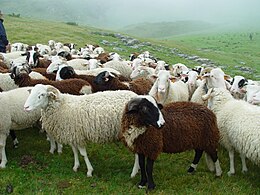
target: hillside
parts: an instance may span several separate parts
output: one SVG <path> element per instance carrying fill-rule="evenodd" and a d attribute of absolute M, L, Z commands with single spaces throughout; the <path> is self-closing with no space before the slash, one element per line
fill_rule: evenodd
<path fill-rule="evenodd" d="M 208 31 L 215 27 L 215 26 L 209 23 L 204 22 L 200 21 L 178 21 L 174 22 L 168 22 L 148 23 L 144 23 L 133 25 L 128 26 L 119 30 L 121 31 L 128 34 L 139 37 L 154 38 L 163 38 L 171 36 L 187 34 L 198 33 L 204 31 Z"/>

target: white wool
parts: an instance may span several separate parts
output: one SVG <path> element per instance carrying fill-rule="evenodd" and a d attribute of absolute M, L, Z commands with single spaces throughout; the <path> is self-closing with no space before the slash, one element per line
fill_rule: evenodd
<path fill-rule="evenodd" d="M 245 156 L 249 159 L 256 164 L 260 164 L 260 127 L 259 123 L 260 119 L 260 107 L 250 104 L 242 100 L 235 100 L 230 93 L 230 92 L 224 89 L 219 89 L 215 88 L 211 95 L 210 102 L 211 107 L 212 111 L 216 114 L 217 118 L 218 125 L 221 133 L 221 143 L 228 149 L 231 145 L 237 151 Z"/>
<path fill-rule="evenodd" d="M 79 96 L 75 96 L 60 94 L 58 94 L 56 101 L 50 102 L 47 108 L 42 110 L 42 125 L 45 130 L 58 141 L 65 144 L 71 144 L 83 146 L 89 141 L 99 143 L 117 140 L 120 129 L 121 119 L 123 113 L 123 109 L 125 105 L 131 98 L 136 96 L 136 94 L 130 91 L 107 91 L 105 92 L 99 92 L 94 94 Z"/>
<path fill-rule="evenodd" d="M 73 59 L 68 61 L 67 60 L 67 64 L 70 66 L 71 66 L 75 69 L 81 70 L 85 70 L 89 69 L 89 61 L 85 59 Z"/>
<path fill-rule="evenodd" d="M 40 118 L 41 114 L 40 109 L 37 109 L 32 112 L 29 113 L 24 111 L 23 107 L 26 100 L 30 93 L 27 91 L 33 87 L 21 87 L 23 88 L 19 88 L 4 92 L 0 92 L 0 99 L 1 103 L 0 108 L 0 116 L 1 114 L 0 121 L 0 149 L 2 146 L 4 151 L 5 149 L 5 143 L 6 137 L 11 129 L 14 130 L 22 130 L 30 127 L 34 125 Z M 5 167 L 7 160 L 6 155 L 5 157 L 5 152 L 1 151 L 1 157 L 2 161 L 0 165 L 0 168 L 5 168 Z"/>
<path fill-rule="evenodd" d="M 120 72 L 121 75 L 127 78 L 130 78 L 131 72 L 132 74 L 132 69 L 130 65 L 128 65 L 127 61 L 113 61 L 115 60 L 107 62 L 104 65 L 103 63 L 103 67 L 106 68 L 112 68 Z"/>
<path fill-rule="evenodd" d="M 1 80 L 0 84 L 0 88 L 4 91 L 6 91 L 18 88 L 18 84 L 17 86 L 14 81 L 10 76 L 10 73 L 0 73 L 0 80 Z M 29 75 L 31 78 L 36 79 L 47 79 L 44 76 L 39 73 L 32 71 Z"/>
<path fill-rule="evenodd" d="M 178 101 L 188 101 L 189 95 L 188 87 L 187 86 L 184 82 L 180 81 L 174 82 L 174 83 L 170 81 L 170 75 L 168 71 L 164 70 L 160 70 L 158 74 L 158 77 L 152 87 L 149 93 L 149 95 L 150 95 L 155 98 L 157 102 L 161 104 L 165 104 Z M 160 92 L 160 88 L 163 88 L 162 92 L 161 90 Z"/>

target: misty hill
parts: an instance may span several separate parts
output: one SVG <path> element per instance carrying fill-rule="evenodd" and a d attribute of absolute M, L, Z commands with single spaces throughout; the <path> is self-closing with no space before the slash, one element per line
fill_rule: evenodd
<path fill-rule="evenodd" d="M 125 33 L 139 37 L 154 38 L 163 38 L 172 36 L 177 35 L 190 34 L 212 29 L 215 27 L 211 24 L 206 22 L 198 21 L 178 21 L 174 22 L 169 22 L 149 23 L 142 23 L 134 25 L 131 25 L 119 30 Z"/>
<path fill-rule="evenodd" d="M 61 0 L 54 0 L 56 1 L 50 0 L 41 1 L 35 0 L 23 0 L 22 2 L 19 0 L 1 0 L 1 5 L 0 9 L 6 14 L 19 14 L 23 17 L 28 17 L 32 18 L 48 20 L 66 22 L 74 22 L 80 24 L 88 25 L 93 26 L 93 24 L 97 24 L 94 26 L 100 26 L 102 20 L 98 13 L 100 9 L 98 4 L 96 7 L 91 7 L 83 1 L 76 0 L 69 0 L 65 1 Z"/>

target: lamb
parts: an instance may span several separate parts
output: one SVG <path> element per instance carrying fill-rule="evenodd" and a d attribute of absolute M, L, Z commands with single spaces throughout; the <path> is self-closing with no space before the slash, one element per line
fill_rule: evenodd
<path fill-rule="evenodd" d="M 7 135 L 8 135 L 10 130 L 22 130 L 26 128 L 32 127 L 40 118 L 41 114 L 39 109 L 34 110 L 33 112 L 29 113 L 24 112 L 23 107 L 24 104 L 29 94 L 28 90 L 32 88 L 30 87 L 26 87 L 24 88 L 19 88 L 4 92 L 0 92 L 1 110 L 0 108 L 1 113 L 0 122 L 0 142 L 1 160 L 0 168 L 4 168 L 6 167 L 7 159 L 5 150 L 6 142 Z"/>
<path fill-rule="evenodd" d="M 173 83 L 171 82 L 172 76 L 171 76 L 169 71 L 165 70 L 160 70 L 157 76 L 155 75 L 153 76 L 157 77 L 157 78 L 152 87 L 149 93 L 149 95 L 150 95 L 155 98 L 158 103 L 163 104 L 163 105 L 171 102 L 180 101 L 188 101 L 189 95 L 188 87 L 187 86 L 184 82 L 180 81 L 175 82 Z"/>
<path fill-rule="evenodd" d="M 125 90 L 119 91 L 111 91 L 99 92 L 92 94 L 79 96 L 75 96 L 67 94 L 63 94 L 55 87 L 48 85 L 37 84 L 32 90 L 30 95 L 24 105 L 24 109 L 27 111 L 31 111 L 38 108 L 42 109 L 42 125 L 43 129 L 56 140 L 64 144 L 69 144 L 72 148 L 74 155 L 74 163 L 73 170 L 76 172 L 79 166 L 78 151 L 83 156 L 88 169 L 87 174 L 88 178 L 92 176 L 93 168 L 88 158 L 85 146 L 87 142 L 101 143 L 118 140 L 118 136 L 120 131 L 121 118 L 123 113 L 123 109 L 127 101 L 128 101 L 132 98 L 138 96 L 133 92 Z"/>
<path fill-rule="evenodd" d="M 260 127 L 259 123 L 260 119 L 260 109 L 258 106 L 252 105 L 242 100 L 237 100 L 233 98 L 231 94 L 227 89 L 219 88 L 211 88 L 206 95 L 203 96 L 203 99 L 208 101 L 209 108 L 216 114 L 218 125 L 220 132 L 221 136 L 220 143 L 227 149 L 229 153 L 230 163 L 230 169 L 228 173 L 230 175 L 235 174 L 234 161 L 234 150 L 240 153 L 242 161 L 242 172 L 246 172 L 247 170 L 245 159 L 246 156 L 249 159 L 254 163 L 258 165 L 260 164 L 260 144 L 259 140 L 260 136 Z"/>
<path fill-rule="evenodd" d="M 222 172 L 217 155 L 217 149 L 219 138 L 219 131 L 217 125 L 216 117 L 213 112 L 208 109 L 204 106 L 196 103 L 188 102 L 176 102 L 165 105 L 161 112 L 158 107 L 160 107 L 154 99 L 150 96 L 138 96 L 129 101 L 124 110 L 122 121 L 120 136 L 121 141 L 133 152 L 137 153 L 139 158 L 139 163 L 141 170 L 141 180 L 139 183 L 139 188 L 144 188 L 148 182 L 148 190 L 154 189 L 155 185 L 153 179 L 153 164 L 161 152 L 170 153 L 178 153 L 194 149 L 195 151 L 195 157 L 188 170 L 189 174 L 194 172 L 204 150 L 215 163 L 216 176 L 220 176 Z M 147 158 L 146 164 L 145 163 L 145 158 Z"/>
<path fill-rule="evenodd" d="M 128 82 L 124 82 L 120 81 L 118 77 L 114 75 L 107 71 L 102 72 L 96 76 L 94 81 L 97 85 L 97 88 L 101 89 L 102 91 L 109 90 L 130 90 L 134 92 L 139 95 L 147 95 L 153 85 L 153 83 L 151 80 L 142 78 L 136 79 L 132 81 Z"/>

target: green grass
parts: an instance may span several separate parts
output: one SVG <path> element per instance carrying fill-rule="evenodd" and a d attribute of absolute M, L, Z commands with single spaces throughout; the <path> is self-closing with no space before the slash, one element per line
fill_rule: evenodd
<path fill-rule="evenodd" d="M 7 168 L 1 171 L 0 194 L 6 194 L 6 187 L 9 183 L 13 186 L 14 194 L 144 194 L 145 191 L 136 187 L 140 177 L 139 173 L 135 178 L 131 179 L 130 174 L 134 159 L 134 155 L 127 150 L 120 142 L 104 144 L 87 144 L 88 155 L 93 166 L 94 170 L 92 178 L 86 177 L 86 166 L 82 158 L 80 158 L 81 166 L 76 174 L 72 169 L 73 163 L 73 155 L 70 147 L 65 146 L 61 155 L 49 153 L 49 143 L 43 133 L 39 133 L 37 129 L 27 129 L 23 131 L 16 131 L 20 141 L 19 149 L 12 149 L 11 138 L 8 138 L 7 145 L 7 153 L 8 161 Z M 241 174 L 241 164 L 237 154 L 236 161 L 236 166 L 237 174 L 232 177 L 227 176 L 228 166 L 228 153 L 220 148 L 219 157 L 223 171 L 223 176 L 220 178 L 215 178 L 214 174 L 208 171 L 204 159 L 202 159 L 195 174 L 190 176 L 186 171 L 193 157 L 193 152 L 189 152 L 171 155 L 162 153 L 155 163 L 154 170 L 154 177 L 157 187 L 154 193 L 157 194 L 232 194 L 236 193 L 241 194 L 259 194 L 260 169 L 248 161 L 249 172 L 246 174 Z"/>
<path fill-rule="evenodd" d="M 44 134 L 35 129 L 27 129 L 23 131 L 16 131 L 20 144 L 18 149 L 13 149 L 10 138 L 8 138 L 6 147 L 8 161 L 6 169 L 0 171 L 1 175 L 0 186 L 0 194 L 7 194 L 6 189 L 7 185 L 13 185 L 13 194 L 130 194 L 145 194 L 145 190 L 137 189 L 136 184 L 138 183 L 140 175 L 139 174 L 131 180 L 130 175 L 134 160 L 134 156 L 121 142 L 102 144 L 94 144 L 90 143 L 86 145 L 89 158 L 94 168 L 93 177 L 91 178 L 86 177 L 86 166 L 82 158 L 80 158 L 81 166 L 76 174 L 73 171 L 73 154 L 69 146 L 65 146 L 62 155 L 49 153 L 49 144 Z M 220 64 L 227 64 L 229 68 L 227 70 L 230 75 L 233 70 L 235 56 L 241 62 L 248 58 L 256 63 L 253 67 L 259 71 L 259 60 L 257 63 L 259 48 L 259 36 L 255 36 L 256 43 L 248 42 L 245 37 L 241 47 L 231 51 L 223 46 L 222 40 L 229 40 L 229 34 L 194 36 L 181 37 L 165 41 L 139 39 L 143 41 L 150 41 L 153 45 L 144 47 L 139 50 L 126 47 L 114 37 L 96 35 L 91 33 L 102 30 L 80 26 L 74 26 L 63 23 L 56 23 L 52 22 L 35 20 L 24 18 L 6 17 L 5 24 L 10 42 L 22 42 L 31 44 L 40 43 L 46 43 L 50 39 L 65 42 L 76 42 L 80 48 L 87 43 L 99 43 L 104 39 L 110 42 L 118 42 L 118 46 L 126 50 L 118 53 L 126 57 L 133 51 L 140 51 L 149 50 L 153 55 L 162 59 L 171 64 L 179 62 L 185 63 L 189 66 L 197 65 L 195 62 L 191 62 L 173 55 L 169 53 L 171 48 L 177 48 L 190 55 L 198 54 L 202 57 L 207 57 L 215 61 Z M 260 168 L 248 161 L 249 172 L 246 174 L 241 174 L 241 163 L 237 154 L 236 156 L 235 163 L 237 173 L 232 177 L 227 176 L 229 166 L 228 153 L 220 147 L 219 156 L 224 175 L 220 178 L 215 178 L 214 174 L 209 172 L 206 167 L 205 160 L 202 159 L 195 174 L 190 176 L 186 171 L 193 157 L 193 151 L 189 152 L 171 155 L 162 153 L 155 163 L 154 170 L 154 177 L 157 187 L 153 194 L 260 194 Z M 106 51 L 113 51 L 113 46 L 106 46 L 102 45 Z M 242 49 L 246 52 L 252 53 L 250 58 L 243 54 Z M 234 45 L 235 40 L 229 44 Z M 237 35 L 240 41 L 243 39 Z"/>
<path fill-rule="evenodd" d="M 236 32 L 229 33 L 225 33 L 219 34 L 220 33 L 198 35 L 186 36 L 178 36 L 172 37 L 164 41 L 168 46 L 175 45 L 183 51 L 186 52 L 213 60 L 215 64 L 221 66 L 224 71 L 232 76 L 238 75 L 242 75 L 247 78 L 260 80 L 260 51 L 259 53 L 260 45 L 260 32 L 253 32 L 253 40 L 249 39 L 249 32 L 234 33 Z M 248 67 L 252 69 L 254 73 L 249 74 L 240 70 L 239 67 Z"/>

